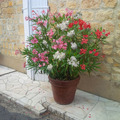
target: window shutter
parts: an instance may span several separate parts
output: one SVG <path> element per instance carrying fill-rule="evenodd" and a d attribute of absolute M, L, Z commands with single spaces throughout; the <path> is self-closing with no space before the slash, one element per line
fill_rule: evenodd
<path fill-rule="evenodd" d="M 44 10 L 45 10 L 46 13 L 48 8 L 49 9 L 47 0 L 23 0 L 23 7 L 24 21 L 24 26 L 25 40 L 26 41 L 28 36 L 33 34 L 32 31 L 32 22 L 30 21 L 26 21 L 25 18 L 26 16 L 33 17 L 32 12 L 32 10 L 36 11 L 39 15 L 43 13 L 41 13 L 43 9 Z M 27 75 L 33 80 L 48 81 L 48 79 L 47 75 L 42 72 L 44 71 L 39 71 L 39 73 L 35 74 L 35 72 L 32 68 L 32 70 L 27 70 Z"/>

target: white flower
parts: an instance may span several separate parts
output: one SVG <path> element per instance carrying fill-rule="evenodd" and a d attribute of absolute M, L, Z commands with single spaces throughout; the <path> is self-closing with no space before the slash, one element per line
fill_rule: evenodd
<path fill-rule="evenodd" d="M 68 64 L 73 66 L 74 67 L 78 67 L 79 63 L 79 61 L 77 61 L 77 59 L 73 56 L 72 55 L 70 59 L 67 59 Z"/>
<path fill-rule="evenodd" d="M 65 53 L 61 52 L 59 56 L 59 60 L 61 60 L 65 58 Z"/>
<path fill-rule="evenodd" d="M 71 58 L 71 61 L 77 61 L 77 59 L 73 56 L 71 56 L 70 60 Z"/>
<path fill-rule="evenodd" d="M 42 44 L 43 43 L 45 45 L 47 45 L 47 41 L 43 40 Z"/>
<path fill-rule="evenodd" d="M 51 65 L 50 63 L 47 67 L 48 70 L 50 71 L 53 67 L 52 63 Z"/>
<path fill-rule="evenodd" d="M 71 43 L 71 47 L 73 50 L 77 49 L 77 44 L 72 42 Z"/>
<path fill-rule="evenodd" d="M 60 24 L 56 24 L 58 25 L 55 27 L 60 28 Z"/>
<path fill-rule="evenodd" d="M 53 54 L 54 59 L 58 59 L 61 60 L 65 58 L 65 53 L 61 52 L 60 54 L 58 50 L 54 55 Z"/>
<path fill-rule="evenodd" d="M 67 34 L 68 37 L 72 37 L 74 34 L 75 36 L 75 34 L 74 30 L 71 30 L 71 31 L 67 33 Z"/>

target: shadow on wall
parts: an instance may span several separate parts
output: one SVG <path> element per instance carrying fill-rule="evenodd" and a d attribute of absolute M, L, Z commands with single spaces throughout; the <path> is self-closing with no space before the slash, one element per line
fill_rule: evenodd
<path fill-rule="evenodd" d="M 120 93 L 119 95 L 120 91 L 120 82 L 116 81 L 118 82 L 109 81 L 105 80 L 101 77 L 96 75 L 96 76 L 91 75 L 91 76 L 84 74 L 82 74 L 80 80 L 78 87 L 78 89 L 84 90 L 84 91 L 92 93 L 97 95 L 100 96 L 110 99 L 120 102 Z"/>
<path fill-rule="evenodd" d="M 0 52 L 0 65 L 1 65 L 12 68 L 20 72 L 25 73 L 26 73 L 26 71 L 23 66 L 23 65 L 25 61 L 25 60 L 18 59 L 14 57 L 2 55 Z"/>

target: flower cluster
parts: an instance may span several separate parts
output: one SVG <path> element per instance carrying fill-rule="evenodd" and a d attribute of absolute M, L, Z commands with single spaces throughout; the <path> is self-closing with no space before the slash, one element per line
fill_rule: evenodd
<path fill-rule="evenodd" d="M 24 55 L 28 57 L 27 63 L 23 66 L 27 65 L 25 66 L 29 68 L 34 68 L 37 70 L 41 69 L 45 72 L 49 74 L 51 78 L 63 80 L 71 80 L 78 77 L 79 73 L 84 72 L 90 72 L 98 68 L 99 63 L 100 65 L 100 60 L 99 58 L 104 55 L 102 52 L 102 46 L 105 42 L 105 40 L 111 32 L 106 32 L 105 29 L 100 28 L 92 30 L 90 23 L 85 22 L 81 17 L 81 14 L 77 14 L 73 16 L 73 11 L 68 9 L 66 9 L 66 13 L 62 15 L 59 13 L 55 13 L 53 14 L 49 12 L 45 14 L 45 11 L 42 11 L 42 15 L 38 15 L 37 11 L 32 10 L 33 18 L 26 17 L 25 19 L 33 22 L 32 31 L 34 31 L 34 34 L 29 37 L 28 40 L 29 44 L 29 48 L 26 47 L 23 51 L 21 51 L 22 55 Z M 19 51 L 16 51 L 15 54 L 19 54 Z"/>

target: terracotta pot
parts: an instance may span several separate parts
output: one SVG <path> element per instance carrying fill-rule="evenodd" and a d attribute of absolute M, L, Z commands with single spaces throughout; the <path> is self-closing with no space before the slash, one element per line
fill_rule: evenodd
<path fill-rule="evenodd" d="M 67 81 L 62 81 L 55 79 L 57 80 L 50 78 L 50 76 L 48 77 L 51 84 L 52 89 L 53 93 L 54 100 L 59 104 L 65 105 L 66 104 L 70 104 L 74 99 L 75 94 L 77 86 L 79 82 L 80 76 L 77 78 L 73 80 Z"/>

